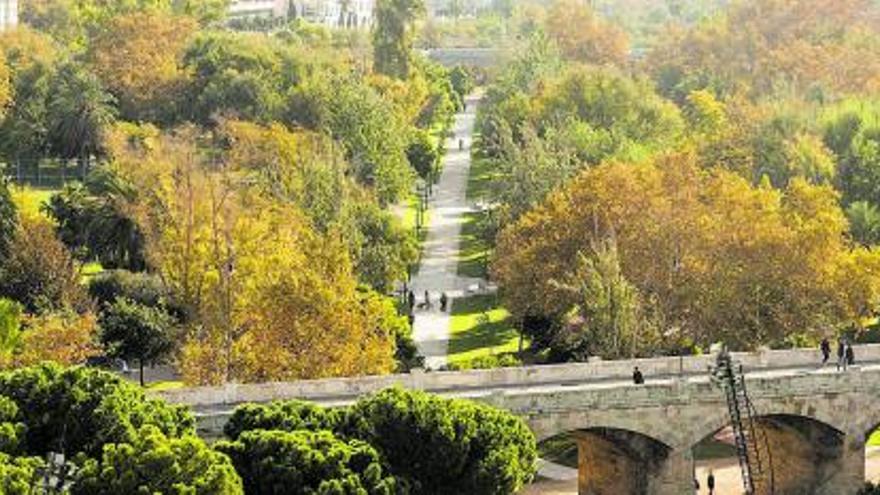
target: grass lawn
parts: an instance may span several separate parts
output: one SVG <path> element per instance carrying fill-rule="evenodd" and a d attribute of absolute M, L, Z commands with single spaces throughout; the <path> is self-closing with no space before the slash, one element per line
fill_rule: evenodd
<path fill-rule="evenodd" d="M 43 215 L 42 206 L 49 201 L 52 195 L 59 191 L 56 189 L 39 189 L 25 186 L 25 187 L 14 186 L 11 190 L 15 202 L 21 214 L 25 216 L 32 216 Z"/>
<path fill-rule="evenodd" d="M 472 212 L 464 216 L 462 228 L 460 236 L 460 248 L 457 269 L 458 276 L 477 278 L 486 278 L 487 275 L 486 264 L 489 254 L 489 248 L 481 237 L 478 224 L 481 214 Z"/>
<path fill-rule="evenodd" d="M 452 363 L 468 361 L 478 357 L 504 353 L 516 352 L 519 348 L 519 335 L 514 326 L 507 311 L 499 306 L 495 295 L 480 295 L 454 300 L 452 306 L 451 334 L 450 338 L 448 360 Z"/>
<path fill-rule="evenodd" d="M 874 447 L 880 447 L 880 430 L 877 430 L 872 433 L 869 438 L 867 442 L 867 446 Z"/>

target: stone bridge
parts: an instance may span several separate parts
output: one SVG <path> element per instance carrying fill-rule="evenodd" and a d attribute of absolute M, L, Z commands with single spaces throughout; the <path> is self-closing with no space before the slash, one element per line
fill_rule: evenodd
<path fill-rule="evenodd" d="M 480 401 L 515 413 L 527 421 L 539 441 L 563 434 L 573 435 L 579 445 L 579 485 L 581 494 L 650 494 L 679 495 L 693 492 L 693 447 L 728 425 L 728 414 L 722 390 L 710 381 L 708 367 L 715 362 L 712 356 L 700 356 L 497 369 L 481 371 L 428 373 L 251 385 L 232 384 L 225 386 L 168 391 L 158 394 L 171 402 L 191 405 L 196 410 L 202 434 L 217 435 L 236 404 L 298 398 L 331 406 L 349 404 L 361 396 L 394 385 Z M 822 369 L 817 350 L 766 351 L 755 353 L 734 353 L 734 360 L 745 366 L 748 392 L 759 415 L 758 428 L 765 433 L 771 448 L 776 494 L 855 494 L 864 482 L 866 438 L 880 425 L 880 345 L 856 346 L 858 365 L 838 374 L 833 364 Z M 634 366 L 640 367 L 646 378 L 646 385 L 633 385 L 629 379 Z"/>

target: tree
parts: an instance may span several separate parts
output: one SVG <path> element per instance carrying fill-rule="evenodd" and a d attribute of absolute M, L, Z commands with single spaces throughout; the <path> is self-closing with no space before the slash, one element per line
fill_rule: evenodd
<path fill-rule="evenodd" d="M 622 65 L 627 61 L 629 49 L 627 36 L 623 30 L 602 20 L 584 2 L 577 0 L 556 0 L 549 10 L 545 24 L 548 35 L 558 43 L 563 54 L 567 59 L 596 65 L 613 64 Z"/>
<path fill-rule="evenodd" d="M 106 443 L 135 443 L 140 436 L 139 429 L 150 424 L 168 436 L 177 438 L 194 432 L 195 419 L 185 407 L 168 405 L 159 400 L 147 398 L 140 388 L 113 374 L 83 367 L 62 368 L 54 364 L 43 364 L 0 374 L 0 396 L 5 396 L 17 405 L 25 431 L 20 447 L 26 455 L 43 456 L 49 452 L 62 453 L 69 457 L 80 452 L 92 457 L 100 455 Z"/>
<path fill-rule="evenodd" d="M 98 78 L 72 63 L 68 63 L 59 69 L 51 84 L 47 110 L 47 120 L 48 138 L 51 149 L 58 157 L 69 159 L 77 159 L 86 164 L 92 156 L 100 156 L 103 150 L 103 141 L 106 130 L 114 121 L 116 116 L 115 99 L 103 89 Z"/>
<path fill-rule="evenodd" d="M 155 150 L 119 150 L 116 165 L 139 189 L 152 192 L 139 210 L 138 224 L 145 229 L 148 258 L 181 305 L 189 309 L 185 344 L 180 355 L 181 370 L 186 380 L 195 383 L 222 383 L 229 380 L 256 381 L 388 373 L 394 368 L 394 335 L 364 311 L 347 248 L 338 235 L 322 235 L 314 230 L 297 207 L 263 195 L 261 186 L 242 179 L 243 164 L 234 163 L 220 169 L 200 160 L 185 132 L 162 140 Z"/>
<path fill-rule="evenodd" d="M 559 360 L 585 360 L 592 354 L 608 359 L 635 358 L 642 349 L 652 349 L 658 340 L 656 335 L 651 335 L 651 325 L 643 319 L 641 298 L 637 289 L 623 276 L 616 244 L 612 239 L 598 242 L 589 253 L 579 253 L 576 266 L 572 273 L 556 284 L 562 289 L 575 293 L 578 303 L 566 314 L 567 320 L 558 335 L 553 336 L 549 346 Z"/>
<path fill-rule="evenodd" d="M 188 42 L 195 30 L 196 25 L 193 19 L 152 12 L 138 12 L 112 18 L 106 27 L 89 43 L 89 63 L 107 90 L 114 95 L 119 104 L 120 116 L 125 120 L 173 123 L 182 116 L 187 86 L 187 74 L 183 68 L 183 55 Z"/>
<path fill-rule="evenodd" d="M 847 224 L 831 187 L 811 185 L 802 179 L 794 179 L 783 192 L 764 185 L 755 186 L 728 171 L 699 169 L 692 155 L 672 154 L 643 164 L 609 162 L 584 172 L 500 234 L 492 269 L 508 307 L 518 317 L 542 317 L 558 322 L 579 298 L 553 285 L 578 265 L 578 253 L 609 235 L 617 240 L 622 274 L 663 319 L 661 330 L 671 346 L 676 339 L 691 340 L 701 345 L 723 340 L 736 349 L 784 343 L 792 334 L 811 335 L 830 326 L 857 325 L 875 303 L 877 295 L 875 253 L 850 248 L 846 240 Z"/>
<path fill-rule="evenodd" d="M 43 465 L 42 461 L 37 458 L 12 457 L 4 453 L 0 453 L 0 493 L 7 495 L 34 495 L 33 487 L 38 486 L 40 478 L 39 472 Z"/>
<path fill-rule="evenodd" d="M 5 180 L 0 180 L 0 265 L 2 265 L 8 254 L 8 250 L 14 239 L 18 226 L 18 218 L 17 209 L 7 184 Z"/>
<path fill-rule="evenodd" d="M 419 17 L 424 14 L 425 8 L 423 0 L 378 0 L 375 11 L 375 25 L 373 30 L 374 72 L 401 79 L 409 78 L 412 52 L 414 24 Z"/>
<path fill-rule="evenodd" d="M 129 300 L 120 298 L 103 309 L 100 316 L 101 341 L 110 356 L 128 360 L 138 359 L 140 371 L 140 384 L 144 387 L 144 364 L 154 365 L 161 362 L 170 354 L 174 347 L 174 333 L 175 319 L 162 308 L 145 306 Z"/>
<path fill-rule="evenodd" d="M 64 245 L 56 238 L 52 225 L 43 218 L 22 218 L 21 223 L 14 239 L 9 248 L 9 255 L 0 267 L 0 297 L 4 297 L 17 301 L 22 304 L 27 312 L 32 313 L 49 310 L 58 310 L 71 309 L 83 311 L 88 308 L 89 302 L 84 289 L 80 284 L 78 268 Z"/>
<path fill-rule="evenodd" d="M 415 132 L 414 136 L 407 148 L 407 157 L 409 162 L 421 178 L 426 181 L 433 181 L 437 172 L 440 157 L 438 152 L 427 131 L 421 130 Z"/>
<path fill-rule="evenodd" d="M 25 328 L 21 335 L 21 344 L 14 356 L 12 364 L 17 368 L 35 365 L 46 362 L 53 362 L 63 366 L 71 366 L 83 364 L 89 358 L 99 354 L 100 350 L 96 342 L 98 331 L 96 318 L 93 313 L 78 314 L 67 311 L 26 316 L 23 321 Z"/>
<path fill-rule="evenodd" d="M 421 392 L 388 389 L 373 396 L 362 399 L 351 408 L 341 429 L 345 435 L 366 441 L 378 451 L 394 476 L 411 487 L 414 493 L 431 494 L 509 494 L 518 492 L 523 485 L 531 480 L 535 472 L 536 452 L 534 436 L 522 420 L 509 413 L 468 401 L 442 398 Z"/>
<path fill-rule="evenodd" d="M 851 204 L 847 207 L 846 212 L 850 225 L 850 231 L 854 240 L 867 247 L 880 243 L 880 210 L 874 205 L 866 201 L 858 201 Z"/>
<path fill-rule="evenodd" d="M 17 302 L 6 299 L 0 299 L 0 362 L 8 362 L 11 358 L 13 353 L 19 347 L 21 340 L 21 329 L 22 307 Z"/>
<path fill-rule="evenodd" d="M 76 474 L 70 490 L 72 495 L 107 495 L 123 493 L 184 493 L 196 495 L 243 495 L 241 480 L 235 471 L 228 457 L 211 449 L 204 441 L 193 435 L 189 435 L 178 438 L 168 438 L 159 428 L 147 426 L 140 429 L 130 443 L 109 443 L 105 445 L 99 459 L 88 459 Z"/>
<path fill-rule="evenodd" d="M 365 443 L 357 441 L 346 442 L 337 438 L 329 431 L 289 431 L 245 431 L 236 441 L 220 443 L 217 448 L 229 456 L 243 480 L 244 489 L 248 493 L 305 495 L 315 493 L 362 493 L 368 495 L 382 495 L 400 493 L 395 480 L 384 473 L 380 457 L 373 448 Z"/>
<path fill-rule="evenodd" d="M 122 268 L 137 271 L 146 270 L 145 240 L 140 228 L 134 219 L 131 210 L 135 207 L 137 192 L 134 187 L 111 169 L 106 167 L 99 167 L 90 172 L 83 184 L 71 184 L 52 196 L 46 208 L 48 214 L 55 220 L 59 237 L 73 252 L 79 254 L 84 261 L 97 259 L 106 269 Z"/>
<path fill-rule="evenodd" d="M 341 411 L 327 409 L 309 402 L 295 401 L 277 401 L 267 404 L 247 404 L 237 407 L 224 428 L 224 434 L 231 440 L 236 441 L 244 433 L 257 430 L 275 430 L 287 432 L 293 432 L 301 430 L 318 431 L 336 431 L 342 416 Z"/>

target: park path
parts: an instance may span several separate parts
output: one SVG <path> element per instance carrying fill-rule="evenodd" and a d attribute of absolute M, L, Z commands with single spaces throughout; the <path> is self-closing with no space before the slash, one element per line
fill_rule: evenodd
<path fill-rule="evenodd" d="M 419 271 L 413 278 L 410 285 L 416 296 L 416 300 L 419 305 L 424 302 L 425 292 L 429 293 L 432 308 L 416 308 L 413 337 L 420 353 L 425 359 L 425 369 L 438 369 L 446 366 L 451 320 L 449 312 L 440 312 L 439 300 L 442 293 L 446 293 L 450 300 L 463 295 L 477 281 L 457 275 L 461 229 L 466 214 L 471 210 L 466 194 L 471 161 L 471 150 L 479 95 L 471 95 L 466 100 L 466 110 L 456 115 L 452 129 L 454 137 L 447 139 L 446 146 L 447 152 L 443 160 L 441 176 L 429 203 L 430 220 Z M 463 144 L 463 149 L 459 149 L 459 139 Z"/>

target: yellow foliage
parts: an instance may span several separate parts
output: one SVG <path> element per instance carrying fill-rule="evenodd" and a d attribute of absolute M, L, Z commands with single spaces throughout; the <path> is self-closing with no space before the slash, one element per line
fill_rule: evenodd
<path fill-rule="evenodd" d="M 13 357 L 12 367 L 23 367 L 32 366 L 49 360 L 67 366 L 82 364 L 87 358 L 100 354 L 100 347 L 97 343 L 98 326 L 95 315 L 91 313 L 79 314 L 51 313 L 46 315 L 28 316 L 24 319 L 21 346 Z"/>
<path fill-rule="evenodd" d="M 597 65 L 625 63 L 628 57 L 629 44 L 627 36 L 623 30 L 602 20 L 581 0 L 557 0 L 549 10 L 545 21 L 546 31 L 558 44 L 563 54 L 567 59 Z"/>
<path fill-rule="evenodd" d="M 859 322 L 877 304 L 878 254 L 851 248 L 846 241 L 847 223 L 838 205 L 838 196 L 830 187 L 812 185 L 801 179 L 794 179 L 785 191 L 753 186 L 735 174 L 717 169 L 702 169 L 691 154 L 672 154 L 641 164 L 609 163 L 587 171 L 501 234 L 492 269 L 508 305 L 518 315 L 563 315 L 576 301 L 553 285 L 572 269 L 579 253 L 605 238 L 616 238 L 624 276 L 649 300 L 655 301 L 671 328 L 679 329 L 682 335 L 706 342 L 724 339 L 744 347 L 780 341 L 792 333 L 822 332 L 833 325 Z"/>

